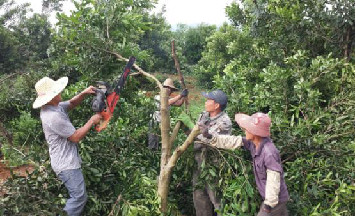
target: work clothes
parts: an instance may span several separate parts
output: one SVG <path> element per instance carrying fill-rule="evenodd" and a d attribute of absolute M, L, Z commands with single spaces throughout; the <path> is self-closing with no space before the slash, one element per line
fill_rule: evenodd
<path fill-rule="evenodd" d="M 46 140 L 49 146 L 49 151 L 51 162 L 52 168 L 57 175 L 62 171 L 72 169 L 77 169 L 81 167 L 81 159 L 78 152 L 77 144 L 68 140 L 68 136 L 69 137 L 75 133 L 76 129 L 72 124 L 68 116 L 67 111 L 70 104 L 68 100 L 65 102 L 60 102 L 58 106 L 46 105 L 42 106 L 40 114 L 42 125 Z"/>
<path fill-rule="evenodd" d="M 149 123 L 149 131 L 147 135 L 148 137 L 148 148 L 151 149 L 158 149 L 159 145 L 160 137 L 158 132 L 160 131 L 158 129 L 159 123 L 157 123 L 152 120 L 150 120 Z"/>
<path fill-rule="evenodd" d="M 260 209 L 257 215 L 258 216 L 288 216 L 287 203 L 288 202 L 281 202 L 273 208 L 271 210 L 269 213 L 264 210 L 263 211 L 264 203 L 261 204 Z"/>
<path fill-rule="evenodd" d="M 159 145 L 160 137 L 160 126 L 161 120 L 160 103 L 161 105 L 160 99 L 160 95 L 155 95 L 154 100 L 155 106 L 157 109 L 153 114 L 151 120 L 149 121 L 148 132 L 147 137 L 148 135 L 148 148 L 151 149 L 158 149 Z M 167 106 L 168 112 L 171 108 L 171 106 Z"/>
<path fill-rule="evenodd" d="M 152 115 L 152 117 L 150 121 L 149 120 L 148 131 L 148 135 L 147 133 L 148 141 L 148 148 L 151 149 L 158 149 L 159 145 L 160 137 L 160 125 L 161 121 L 160 102 L 160 95 L 155 95 L 154 100 L 155 106 L 157 109 Z M 170 110 L 170 107 L 172 106 L 168 106 L 168 110 Z"/>
<path fill-rule="evenodd" d="M 63 182 L 67 189 L 70 196 L 70 197 L 67 201 L 66 205 L 64 209 L 69 216 L 76 216 L 80 215 L 83 211 L 87 200 L 87 196 L 85 184 L 83 175 L 81 169 L 72 169 L 68 170 L 65 170 L 59 173 L 58 178 Z"/>
<path fill-rule="evenodd" d="M 197 168 L 193 172 L 193 185 L 194 189 L 193 196 L 194 206 L 196 211 L 196 215 L 203 215 L 208 216 L 213 215 L 213 205 L 215 209 L 220 209 L 220 204 L 221 198 L 219 192 L 209 187 L 208 183 L 205 183 L 203 188 L 199 188 L 198 183 L 201 172 L 201 167 L 202 163 L 207 157 L 207 145 L 210 141 L 201 134 L 196 137 L 196 139 L 194 142 L 194 154 L 195 160 L 197 164 Z M 224 112 L 219 113 L 219 114 L 211 119 L 208 112 L 203 112 L 198 119 L 198 124 L 201 123 L 209 125 L 209 133 L 213 135 L 227 135 L 231 134 L 232 123 L 228 115 Z M 213 184 L 217 184 L 218 180 L 216 180 Z"/>
<path fill-rule="evenodd" d="M 218 148 L 231 149 L 235 149 L 242 146 L 246 149 L 249 150 L 252 156 L 253 160 L 254 173 L 257 186 L 260 194 L 264 200 L 264 204 L 274 207 L 279 206 L 276 204 L 280 204 L 289 201 L 289 196 L 288 191 L 285 182 L 283 174 L 284 174 L 280 158 L 279 152 L 273 143 L 271 139 L 267 137 L 263 139 L 260 145 L 258 151 L 253 143 L 240 136 L 233 136 L 215 135 L 210 141 L 210 145 Z"/>
<path fill-rule="evenodd" d="M 58 106 L 46 105 L 42 106 L 40 114 L 40 117 L 42 121 L 42 125 L 46 140 L 49 146 L 49 151 L 52 168 L 59 178 L 65 185 L 69 193 L 70 197 L 67 201 L 66 205 L 64 209 L 68 215 L 80 215 L 82 212 L 86 203 L 87 198 L 84 180 L 81 170 L 81 159 L 78 150 L 77 144 L 68 140 L 68 139 L 76 130 L 70 121 L 67 112 L 70 104 L 68 100 L 65 102 L 60 102 Z"/>
<path fill-rule="evenodd" d="M 267 175 L 267 169 L 281 173 L 280 180 L 280 184 L 279 203 L 286 202 L 289 200 L 289 194 L 285 182 L 284 177 L 284 173 L 280 157 L 280 154 L 270 138 L 266 137 L 262 141 L 257 151 L 254 144 L 250 141 L 247 141 L 244 137 L 243 139 L 244 147 L 249 150 L 252 156 L 253 160 L 253 164 L 256 183 L 259 192 L 263 199 L 265 199 Z"/>
<path fill-rule="evenodd" d="M 155 122 L 160 123 L 161 123 L 161 114 L 160 110 L 161 106 L 160 95 L 155 95 L 154 100 L 155 106 L 157 109 L 153 114 L 153 120 L 155 120 Z M 170 111 L 171 107 L 172 106 L 168 105 L 167 110 Z"/>

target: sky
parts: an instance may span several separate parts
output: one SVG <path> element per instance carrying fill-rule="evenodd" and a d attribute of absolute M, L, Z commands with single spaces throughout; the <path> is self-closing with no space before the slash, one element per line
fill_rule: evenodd
<path fill-rule="evenodd" d="M 234 0 L 159 0 L 155 10 L 155 12 L 159 12 L 164 4 L 166 5 L 166 11 L 165 16 L 169 24 L 171 25 L 174 30 L 178 23 L 185 24 L 192 26 L 202 23 L 219 25 L 229 21 L 225 14 L 225 7 L 231 4 Z M 41 12 L 42 6 L 42 0 L 14 0 L 18 3 L 30 2 L 32 9 L 36 12 Z M 69 14 L 71 10 L 75 9 L 73 4 L 70 0 L 66 0 L 63 5 L 63 13 Z M 55 13 L 50 18 L 51 23 L 56 23 Z"/>
<path fill-rule="evenodd" d="M 223 22 L 227 22 L 229 20 L 225 15 L 225 7 L 233 2 L 233 0 L 159 0 L 156 10 L 160 11 L 160 10 L 165 3 L 166 7 L 166 11 L 165 16 L 168 22 L 172 27 L 179 23 L 193 26 L 201 23 L 221 25 Z"/>

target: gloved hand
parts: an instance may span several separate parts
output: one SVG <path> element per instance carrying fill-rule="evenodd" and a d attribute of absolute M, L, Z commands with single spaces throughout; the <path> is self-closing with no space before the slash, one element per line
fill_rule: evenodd
<path fill-rule="evenodd" d="M 189 93 L 188 89 L 184 89 L 180 94 L 182 97 L 186 97 Z"/>
<path fill-rule="evenodd" d="M 212 134 L 209 133 L 209 126 L 201 123 L 198 124 L 199 128 L 199 129 L 202 135 L 207 138 L 210 139 L 212 138 Z"/>
<path fill-rule="evenodd" d="M 178 120 L 182 121 L 184 125 L 188 127 L 190 130 L 194 128 L 194 123 L 189 116 L 190 115 L 188 115 L 184 112 L 183 112 L 178 116 L 177 120 Z"/>

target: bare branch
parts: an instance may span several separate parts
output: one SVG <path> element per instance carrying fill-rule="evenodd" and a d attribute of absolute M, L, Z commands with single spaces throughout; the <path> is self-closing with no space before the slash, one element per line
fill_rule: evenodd
<path fill-rule="evenodd" d="M 17 73 L 13 73 L 0 80 L 0 84 L 1 83 L 10 78 L 18 74 L 23 74 L 20 72 L 15 72 Z"/>
<path fill-rule="evenodd" d="M 161 91 L 163 90 L 163 86 L 159 80 L 154 76 L 149 73 L 146 72 L 136 64 L 133 64 L 133 67 L 141 74 L 154 80 Z M 120 61 L 128 62 L 130 60 L 126 58 L 125 58 L 121 55 L 115 52 L 99 48 L 95 48 L 93 49 L 97 49 L 113 55 Z"/>
<path fill-rule="evenodd" d="M 176 54 L 175 51 L 175 42 L 176 41 L 172 40 L 171 44 L 172 56 L 173 60 L 174 58 L 175 66 L 176 68 L 180 79 L 180 83 L 181 83 L 183 89 L 187 88 L 186 87 L 184 80 L 184 78 L 180 69 L 180 65 Z"/>
<path fill-rule="evenodd" d="M 196 136 L 200 134 L 200 131 L 198 125 L 195 125 L 191 132 L 185 141 L 182 145 L 176 148 L 168 162 L 167 165 L 168 168 L 173 168 L 181 155 L 186 151 L 189 146 L 193 141 Z"/>
<path fill-rule="evenodd" d="M 176 68 L 179 76 L 180 82 L 181 85 L 183 89 L 186 89 L 186 87 L 183 75 L 180 69 L 180 65 L 178 59 L 178 58 L 175 52 L 175 42 L 176 41 L 172 40 L 171 45 L 172 58 L 174 59 L 175 65 Z M 185 111 L 188 111 L 188 99 L 186 96 L 184 99 L 185 109 Z"/>
<path fill-rule="evenodd" d="M 175 126 L 171 135 L 170 142 L 172 146 L 178 134 L 179 130 L 181 126 L 181 121 L 178 121 Z"/>
<path fill-rule="evenodd" d="M 122 196 L 120 193 L 115 203 L 112 208 L 111 213 L 110 211 L 109 216 L 113 216 L 114 215 L 114 211 L 116 206 L 120 201 Z M 118 207 L 118 211 L 120 208 L 120 204 Z"/>

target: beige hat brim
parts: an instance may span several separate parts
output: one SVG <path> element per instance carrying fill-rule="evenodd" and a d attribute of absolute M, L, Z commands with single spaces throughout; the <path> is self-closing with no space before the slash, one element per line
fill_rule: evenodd
<path fill-rule="evenodd" d="M 178 90 L 175 86 L 169 85 L 163 85 L 163 87 L 168 87 L 173 89 L 171 90 L 177 91 Z"/>
<path fill-rule="evenodd" d="M 33 107 L 34 109 L 39 108 L 51 101 L 52 99 L 64 90 L 68 83 L 68 77 L 62 77 L 56 81 L 51 91 L 42 96 L 38 96 L 33 104 Z"/>
<path fill-rule="evenodd" d="M 171 85 L 164 85 L 164 87 L 170 87 L 173 91 L 177 91 L 178 89 L 175 87 Z"/>

